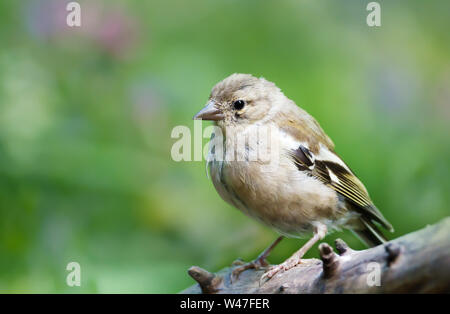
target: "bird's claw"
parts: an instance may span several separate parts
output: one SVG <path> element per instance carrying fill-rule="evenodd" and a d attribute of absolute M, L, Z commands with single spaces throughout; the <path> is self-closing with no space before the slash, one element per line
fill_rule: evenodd
<path fill-rule="evenodd" d="M 248 269 L 252 269 L 259 270 L 260 268 L 268 266 L 268 264 L 266 260 L 262 259 L 257 259 L 248 263 L 242 264 L 237 267 L 232 271 L 230 279 L 232 283 L 238 280 L 239 277 L 242 272 Z M 232 264 L 236 265 L 235 263 Z"/>
<path fill-rule="evenodd" d="M 283 272 L 284 270 L 282 266 L 284 265 L 280 264 L 272 267 L 265 272 L 261 277 L 259 282 L 261 287 L 265 282 L 266 282 L 270 280 L 273 277 L 279 272 Z"/>
<path fill-rule="evenodd" d="M 282 273 L 289 270 L 299 264 L 300 264 L 301 260 L 299 259 L 291 259 L 293 260 L 288 260 L 278 265 L 273 266 L 266 271 L 261 277 L 259 282 L 261 286 L 272 278 L 278 273 Z"/>

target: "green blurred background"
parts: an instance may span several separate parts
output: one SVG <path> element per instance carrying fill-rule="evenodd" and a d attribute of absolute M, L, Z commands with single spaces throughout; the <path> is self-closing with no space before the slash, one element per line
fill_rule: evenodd
<path fill-rule="evenodd" d="M 0 6 L 0 292 L 114 293 L 127 292 L 176 293 L 194 283 L 185 271 L 193 264 L 215 272 L 239 257 L 250 260 L 276 237 L 275 233 L 251 220 L 222 201 L 205 175 L 205 162 L 176 162 L 171 159 L 171 129 L 180 124 L 193 129 L 192 117 L 205 103 L 214 84 L 234 72 L 250 73 L 273 81 L 292 99 L 314 116 L 336 143 L 336 150 L 363 180 L 376 204 L 396 228 L 396 237 L 436 222 L 449 214 L 450 186 L 450 36 L 450 1 L 381 1 L 381 27 L 369 28 L 366 23 L 366 1 L 259 1 L 255 0 L 81 1 L 82 28 L 66 27 L 65 0 L 30 1 L 2 0 Z M 281 262 L 302 245 L 303 241 L 291 239 L 281 243 L 269 259 L 273 263 Z M 81 287 L 68 287 L 66 266 L 71 260 L 81 264 Z M 356 249 L 364 247 L 350 232 L 342 232 L 326 237 L 328 244 L 340 236 Z M 308 257 L 318 257 L 315 247 L 308 253 Z"/>

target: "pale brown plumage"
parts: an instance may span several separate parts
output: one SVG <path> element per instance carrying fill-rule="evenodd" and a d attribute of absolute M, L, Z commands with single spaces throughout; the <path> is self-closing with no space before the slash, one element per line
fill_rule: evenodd
<path fill-rule="evenodd" d="M 372 246 L 382 242 L 384 238 L 374 223 L 378 223 L 392 231 L 392 227 L 374 205 L 365 187 L 361 182 L 335 152 L 333 143 L 313 117 L 285 96 L 278 87 L 262 78 L 257 78 L 247 74 L 233 74 L 214 86 L 207 106 L 194 117 L 215 121 L 225 137 L 223 145 L 224 155 L 233 157 L 221 161 L 215 148 L 211 148 L 209 164 L 211 178 L 216 189 L 223 199 L 251 217 L 275 229 L 282 235 L 298 237 L 313 231 L 313 237 L 300 250 L 284 263 L 270 270 L 265 275 L 269 278 L 279 271 L 286 270 L 296 265 L 305 252 L 317 241 L 325 236 L 328 230 L 344 228 L 352 229 Z M 259 149 L 264 142 L 259 136 L 256 141 L 246 140 L 244 150 L 234 149 L 241 143 L 239 138 L 251 138 L 255 136 L 255 131 L 264 127 L 268 128 L 275 139 L 269 142 L 271 157 L 277 159 L 276 167 L 267 172 L 265 163 L 258 159 L 254 160 L 248 157 Z M 249 265 L 256 266 L 264 264 L 267 253 Z M 241 269 L 248 269 L 247 265 Z"/>

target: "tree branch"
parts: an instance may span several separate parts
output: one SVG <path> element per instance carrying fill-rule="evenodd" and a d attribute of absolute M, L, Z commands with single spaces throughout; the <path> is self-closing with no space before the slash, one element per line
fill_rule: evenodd
<path fill-rule="evenodd" d="M 339 239 L 335 243 L 337 253 L 326 243 L 320 244 L 319 249 L 321 260 L 315 259 L 307 259 L 293 269 L 277 275 L 265 283 L 260 284 L 260 278 L 265 270 L 247 270 L 242 273 L 237 281 L 231 282 L 230 277 L 233 266 L 222 270 L 215 275 L 195 266 L 191 267 L 187 273 L 199 283 L 181 292 L 187 294 L 210 293 L 359 293 L 450 293 L 450 216 L 438 223 L 376 247 L 361 251 L 356 251 L 349 248 L 346 243 Z M 376 274 L 379 270 L 381 280 L 377 286 Z"/>

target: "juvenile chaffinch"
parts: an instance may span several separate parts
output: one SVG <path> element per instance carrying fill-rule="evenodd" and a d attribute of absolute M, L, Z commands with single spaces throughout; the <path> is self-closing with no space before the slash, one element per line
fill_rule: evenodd
<path fill-rule="evenodd" d="M 218 145 L 211 145 L 208 161 L 210 176 L 217 191 L 224 200 L 249 216 L 273 228 L 282 235 L 253 261 L 235 269 L 233 274 L 236 278 L 243 270 L 267 266 L 266 258 L 283 237 L 302 237 L 312 233 L 312 237 L 301 248 L 282 264 L 270 268 L 262 277 L 269 279 L 279 272 L 287 270 L 299 264 L 304 254 L 330 231 L 346 228 L 353 230 L 367 245 L 374 246 L 387 241 L 376 225 L 378 224 L 392 232 L 393 227 L 375 206 L 363 184 L 335 152 L 333 143 L 313 117 L 285 96 L 275 84 L 264 79 L 247 74 L 233 74 L 214 86 L 207 104 L 200 112 L 195 115 L 193 119 L 212 120 L 219 128 L 213 137 Z M 268 161 L 258 157 L 262 146 L 268 147 L 267 151 L 270 156 L 270 163 L 277 159 L 270 168 L 266 167 Z M 265 128 L 270 129 L 270 140 L 266 140 L 255 130 Z"/>

